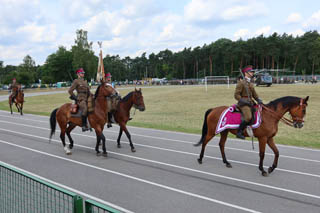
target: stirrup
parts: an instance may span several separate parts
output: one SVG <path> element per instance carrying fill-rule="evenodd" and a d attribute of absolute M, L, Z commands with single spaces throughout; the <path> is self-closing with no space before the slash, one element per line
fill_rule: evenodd
<path fill-rule="evenodd" d="M 113 126 L 111 125 L 113 124 L 109 123 L 107 124 L 107 128 L 109 128 Z"/>

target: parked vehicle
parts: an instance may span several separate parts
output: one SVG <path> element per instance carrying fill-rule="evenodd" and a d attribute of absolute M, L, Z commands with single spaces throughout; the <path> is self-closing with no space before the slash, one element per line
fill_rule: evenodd
<path fill-rule="evenodd" d="M 272 84 L 272 77 L 269 73 L 265 72 L 261 73 L 259 73 L 255 74 L 256 79 L 255 80 L 256 86 L 265 85 L 268 87 L 270 87 Z"/>

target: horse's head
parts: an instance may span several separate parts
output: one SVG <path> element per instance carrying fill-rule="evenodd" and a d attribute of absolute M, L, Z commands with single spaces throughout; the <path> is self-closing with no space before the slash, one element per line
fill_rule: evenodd
<path fill-rule="evenodd" d="M 309 98 L 309 96 L 307 96 L 307 97 L 303 99 L 303 98 L 300 99 L 300 103 L 299 104 L 294 106 L 289 109 L 289 112 L 292 118 L 294 127 L 297 128 L 302 128 L 304 124 L 304 117 L 306 113 L 307 102 Z"/>
<path fill-rule="evenodd" d="M 117 92 L 109 83 L 102 81 L 99 89 L 99 94 L 104 95 L 102 96 L 109 97 L 118 96 L 118 93 Z"/>
<path fill-rule="evenodd" d="M 135 87 L 135 91 L 133 93 L 133 106 L 140 111 L 144 111 L 145 110 L 145 106 L 143 96 L 141 91 L 141 87 L 138 91 Z"/>

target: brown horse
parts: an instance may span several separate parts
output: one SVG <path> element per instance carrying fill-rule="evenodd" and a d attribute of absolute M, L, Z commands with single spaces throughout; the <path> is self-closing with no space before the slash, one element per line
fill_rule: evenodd
<path fill-rule="evenodd" d="M 95 149 L 98 155 L 100 153 L 99 148 L 100 141 L 102 140 L 103 155 L 107 156 L 105 141 L 105 137 L 103 133 L 104 126 L 107 121 L 108 117 L 107 118 L 108 110 L 107 97 L 116 97 L 117 93 L 115 89 L 111 86 L 104 82 L 102 82 L 97 89 L 95 95 L 95 104 L 94 111 L 88 114 L 88 118 L 90 126 L 95 129 L 97 140 Z M 66 154 L 71 154 L 71 151 L 66 147 L 65 140 L 65 134 L 67 134 L 70 143 L 68 148 L 73 149 L 73 140 L 70 134 L 73 129 L 77 126 L 82 126 L 82 121 L 80 117 L 71 117 L 71 103 L 67 103 L 56 109 L 51 113 L 50 120 L 51 131 L 49 140 L 51 140 L 56 128 L 56 122 L 57 120 L 61 130 L 60 137 Z"/>
<path fill-rule="evenodd" d="M 117 143 L 118 148 L 121 148 L 120 140 L 123 132 L 124 131 L 126 135 L 129 140 L 131 149 L 132 152 L 136 152 L 132 142 L 130 133 L 127 129 L 126 125 L 127 123 L 130 119 L 130 110 L 132 106 L 140 111 L 144 111 L 145 107 L 143 98 L 141 88 L 138 90 L 136 89 L 128 94 L 122 99 L 120 100 L 118 104 L 117 109 L 113 114 L 114 117 L 116 122 L 118 123 L 120 127 Z"/>
<path fill-rule="evenodd" d="M 277 133 L 279 120 L 284 120 L 284 122 L 296 128 L 302 128 L 304 123 L 303 119 L 306 113 L 307 102 L 309 98 L 308 95 L 305 99 L 291 96 L 287 96 L 275 100 L 266 105 L 263 105 L 262 114 L 262 123 L 258 128 L 253 130 L 253 133 L 256 138 L 258 138 L 259 144 L 259 157 L 260 155 L 259 169 L 262 173 L 263 176 L 267 176 L 268 174 L 263 167 L 263 160 L 264 160 L 266 144 L 272 149 L 275 155 L 273 163 L 271 167 L 269 167 L 268 172 L 270 173 L 277 167 L 279 155 L 279 152 L 276 146 L 273 138 Z M 202 144 L 201 152 L 198 161 L 201 165 L 204 154 L 206 145 L 215 135 L 215 130 L 221 113 L 228 107 L 224 106 L 214 108 L 210 109 L 205 113 L 205 116 L 202 131 L 202 136 L 199 142 L 195 146 Z M 221 132 L 220 135 L 221 135 L 219 145 L 223 161 L 227 167 L 232 167 L 230 163 L 227 161 L 224 149 L 228 133 L 230 132 L 235 135 L 237 131 L 236 129 L 228 129 Z M 283 117 L 287 111 L 292 116 L 292 120 L 287 119 L 283 118 Z M 246 132 L 244 136 L 249 136 Z"/>
<path fill-rule="evenodd" d="M 12 106 L 14 102 L 17 109 L 19 113 L 20 112 L 21 115 L 23 115 L 23 109 L 24 97 L 24 93 L 22 87 L 21 89 L 21 85 L 18 85 L 17 93 L 16 98 L 15 96 L 13 103 L 12 100 L 12 95 L 9 96 L 9 103 L 11 114 L 13 114 L 12 107 Z"/>

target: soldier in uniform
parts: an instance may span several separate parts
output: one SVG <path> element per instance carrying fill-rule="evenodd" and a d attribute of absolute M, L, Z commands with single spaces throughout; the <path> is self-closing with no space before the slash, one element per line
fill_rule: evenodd
<path fill-rule="evenodd" d="M 249 65 L 242 69 L 242 71 L 241 71 L 244 75 L 244 79 L 238 81 L 234 95 L 235 99 L 239 102 L 238 103 L 237 105 L 241 112 L 243 118 L 241 123 L 238 129 L 237 135 L 237 138 L 244 139 L 243 131 L 246 127 L 251 121 L 252 117 L 252 111 L 251 107 L 252 107 L 254 103 L 253 99 L 254 99 L 259 103 L 257 104 L 262 104 L 262 100 L 259 97 L 254 88 L 254 84 L 250 82 L 252 78 L 254 73 L 251 65 Z"/>
<path fill-rule="evenodd" d="M 105 76 L 106 80 L 106 82 L 110 84 L 110 86 L 111 84 L 114 89 L 114 82 L 113 84 L 111 77 L 112 79 L 112 76 L 109 71 Z"/>
<path fill-rule="evenodd" d="M 84 72 L 83 68 L 81 68 L 77 70 L 76 73 L 78 75 L 78 79 L 75 79 L 72 84 L 69 90 L 68 91 L 70 95 L 70 99 L 75 100 L 77 101 L 77 105 L 78 104 L 81 111 L 82 119 L 82 130 L 83 132 L 89 130 L 88 126 L 87 125 L 87 117 L 88 107 L 87 105 L 88 99 L 90 95 L 90 89 L 88 85 L 86 80 L 84 80 Z M 73 92 L 75 89 L 77 92 L 77 97 Z"/>
<path fill-rule="evenodd" d="M 111 78 L 112 78 L 112 74 L 111 76 L 110 72 L 106 73 L 105 76 L 106 82 L 114 88 L 114 83 L 113 85 Z M 110 112 L 108 112 L 108 121 L 107 128 L 108 128 L 112 127 L 112 123 L 111 119 L 112 117 L 112 113 Z"/>
<path fill-rule="evenodd" d="M 12 80 L 12 84 L 10 85 L 9 90 L 11 90 L 11 100 L 13 104 L 14 100 L 18 93 L 18 83 L 16 82 L 16 78 L 13 78 Z"/>

